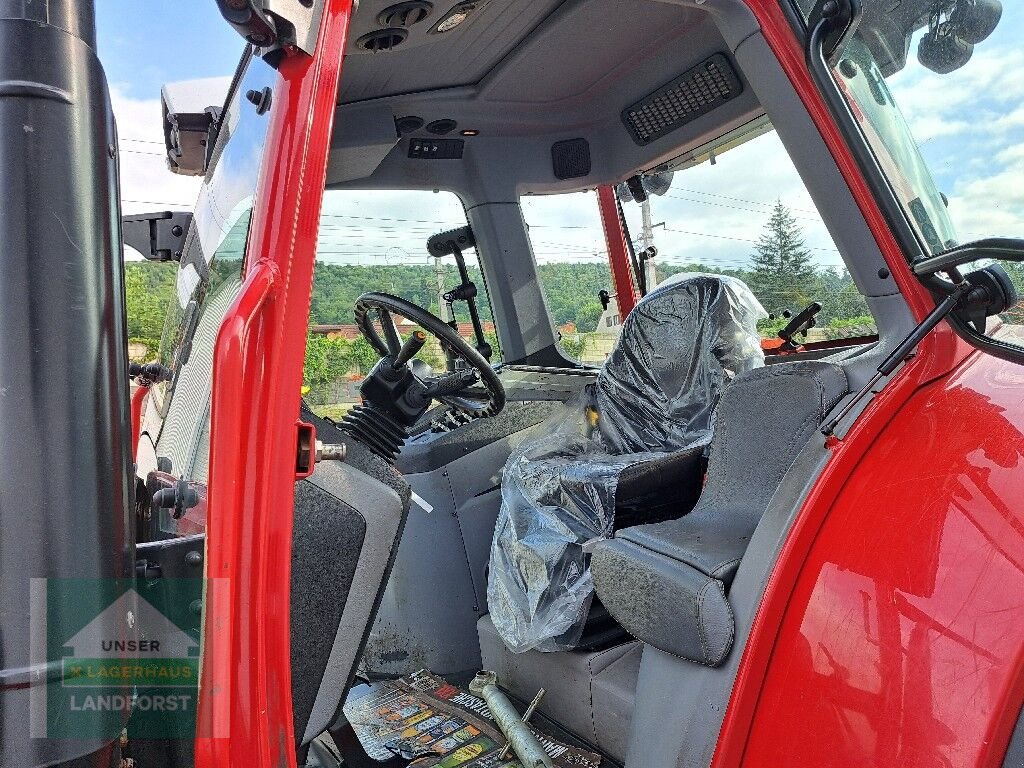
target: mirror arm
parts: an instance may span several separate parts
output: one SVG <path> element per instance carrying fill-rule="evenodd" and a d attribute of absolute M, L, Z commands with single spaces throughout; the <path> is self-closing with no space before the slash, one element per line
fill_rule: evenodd
<path fill-rule="evenodd" d="M 958 246 L 945 252 L 915 260 L 911 265 L 916 276 L 923 277 L 931 276 L 974 261 L 987 258 L 1018 262 L 1024 262 L 1024 238 L 986 238 Z"/>
<path fill-rule="evenodd" d="M 861 0 L 822 0 L 816 3 L 809 16 L 808 25 L 809 33 L 807 51 L 808 58 L 814 61 L 819 58 L 826 67 L 836 63 L 835 58 L 843 49 L 846 41 L 857 28 L 861 15 Z"/>
<path fill-rule="evenodd" d="M 163 211 L 154 213 L 126 215 L 122 217 L 122 237 L 124 244 L 133 248 L 148 260 L 160 262 L 180 261 L 192 218 L 192 213 L 183 211 Z"/>

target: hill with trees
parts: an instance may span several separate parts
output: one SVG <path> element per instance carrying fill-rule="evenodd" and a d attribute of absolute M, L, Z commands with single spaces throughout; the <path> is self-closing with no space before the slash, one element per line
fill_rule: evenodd
<path fill-rule="evenodd" d="M 870 320 L 866 305 L 846 271 L 815 267 L 796 221 L 784 205 L 777 203 L 751 256 L 749 269 L 720 269 L 696 263 L 658 263 L 658 275 L 663 279 L 679 272 L 701 272 L 733 275 L 747 282 L 769 312 L 778 314 L 785 309 L 797 311 L 814 300 L 824 304 L 818 325 Z M 352 309 L 358 296 L 367 291 L 383 291 L 401 296 L 438 314 L 437 275 L 432 264 L 384 265 L 350 265 L 317 261 L 310 314 L 310 325 L 352 324 Z M 554 325 L 574 324 L 581 333 L 593 332 L 602 311 L 597 292 L 613 287 L 608 265 L 600 262 L 577 263 L 554 261 L 537 266 Z M 144 342 L 153 350 L 161 336 L 169 304 L 174 301 L 176 272 L 174 265 L 132 261 L 125 266 L 129 337 Z M 444 284 L 449 287 L 458 283 L 458 273 L 453 263 L 444 266 Z M 483 319 L 493 319 L 485 291 L 481 290 L 478 301 Z M 479 288 L 484 286 L 478 267 L 470 267 L 470 275 Z M 237 259 L 217 267 L 237 269 Z M 766 333 L 781 323 L 777 321 L 765 324 Z"/>

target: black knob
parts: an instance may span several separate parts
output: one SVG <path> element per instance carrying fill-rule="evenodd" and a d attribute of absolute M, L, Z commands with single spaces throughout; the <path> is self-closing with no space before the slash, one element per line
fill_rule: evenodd
<path fill-rule="evenodd" d="M 172 516 L 176 519 L 181 518 L 186 510 L 198 506 L 199 498 L 197 491 L 184 480 L 178 480 L 174 486 L 161 489 L 154 493 L 152 499 L 152 506 L 158 509 L 173 509 Z"/>
<path fill-rule="evenodd" d="M 420 351 L 426 342 L 426 334 L 421 330 L 416 330 L 406 340 L 391 364 L 394 369 L 400 369 Z"/>

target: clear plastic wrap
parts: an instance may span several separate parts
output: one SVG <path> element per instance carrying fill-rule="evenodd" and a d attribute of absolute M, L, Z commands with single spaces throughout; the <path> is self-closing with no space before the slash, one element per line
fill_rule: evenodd
<path fill-rule="evenodd" d="M 710 443 L 714 413 L 723 385 L 739 372 L 764 365 L 756 323 L 767 314 L 744 282 L 727 276 L 688 274 L 667 281 L 640 302 L 625 320 L 619 340 L 595 381 L 550 418 L 512 453 L 503 471 L 501 508 L 492 543 L 488 583 L 488 602 L 493 624 L 513 652 L 567 650 L 578 645 L 593 596 L 588 544 L 612 534 L 619 476 L 626 467 Z"/>

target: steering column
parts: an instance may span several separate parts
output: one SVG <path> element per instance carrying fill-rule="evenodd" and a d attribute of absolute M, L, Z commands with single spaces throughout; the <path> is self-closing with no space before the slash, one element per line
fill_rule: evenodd
<path fill-rule="evenodd" d="M 412 428 L 436 399 L 475 418 L 491 416 L 501 411 L 505 402 L 504 388 L 488 361 L 450 326 L 424 308 L 392 295 L 374 292 L 362 295 L 356 302 L 355 320 L 363 335 L 382 356 L 359 387 L 363 402 L 351 410 L 338 426 L 386 460 L 393 462 Z M 427 342 L 427 332 L 436 337 L 442 348 L 455 363 L 455 370 L 434 377 L 426 365 L 413 360 Z M 415 323 L 420 327 L 403 342 L 393 318 L 394 313 Z M 483 385 L 480 393 L 466 391 L 478 384 Z"/>

